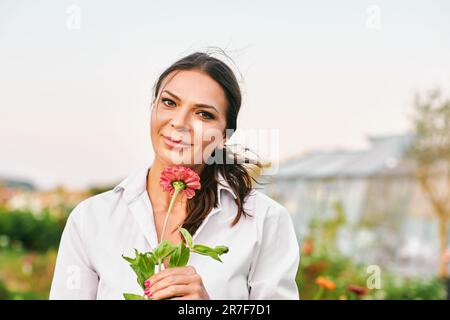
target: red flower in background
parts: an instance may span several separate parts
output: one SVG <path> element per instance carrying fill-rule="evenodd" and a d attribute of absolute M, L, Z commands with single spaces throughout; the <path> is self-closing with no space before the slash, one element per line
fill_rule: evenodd
<path fill-rule="evenodd" d="M 366 288 L 351 284 L 347 286 L 347 290 L 350 292 L 354 293 L 360 297 L 364 296 L 367 292 L 367 290 Z"/>
<path fill-rule="evenodd" d="M 308 239 L 304 241 L 302 248 L 302 253 L 306 255 L 311 255 L 313 253 L 314 247 L 312 239 Z"/>

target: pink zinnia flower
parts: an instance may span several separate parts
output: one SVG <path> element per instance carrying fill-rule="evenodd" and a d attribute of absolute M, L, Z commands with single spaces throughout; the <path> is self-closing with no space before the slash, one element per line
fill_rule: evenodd
<path fill-rule="evenodd" d="M 201 189 L 200 178 L 197 173 L 190 169 L 186 167 L 180 166 L 174 166 L 165 168 L 162 173 L 160 179 L 160 184 L 164 191 L 168 191 L 172 197 L 166 216 L 161 238 L 160 242 L 163 240 L 166 228 L 172 208 L 179 193 L 185 194 L 188 199 L 191 199 L 195 194 L 195 190 Z"/>
<path fill-rule="evenodd" d="M 160 184 L 164 191 L 169 191 L 171 196 L 173 196 L 175 189 L 179 189 L 179 192 L 185 194 L 188 199 L 193 198 L 195 194 L 195 190 L 201 189 L 200 178 L 196 172 L 186 167 L 182 166 L 172 166 L 164 169 L 161 175 L 160 180 Z"/>

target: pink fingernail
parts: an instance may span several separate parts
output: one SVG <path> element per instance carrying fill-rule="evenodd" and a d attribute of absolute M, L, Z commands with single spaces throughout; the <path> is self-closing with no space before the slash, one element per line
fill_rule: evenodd
<path fill-rule="evenodd" d="M 147 280 L 144 282 L 145 286 L 148 286 L 146 287 L 150 286 L 150 282 L 151 281 Z"/>

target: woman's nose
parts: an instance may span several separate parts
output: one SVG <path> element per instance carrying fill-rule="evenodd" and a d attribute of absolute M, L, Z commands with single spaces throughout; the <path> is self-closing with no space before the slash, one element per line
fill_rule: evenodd
<path fill-rule="evenodd" d="M 180 108 L 178 112 L 175 113 L 170 123 L 172 127 L 179 130 L 183 130 L 184 128 L 186 131 L 189 125 L 188 112 L 186 111 L 180 110 L 183 108 Z"/>

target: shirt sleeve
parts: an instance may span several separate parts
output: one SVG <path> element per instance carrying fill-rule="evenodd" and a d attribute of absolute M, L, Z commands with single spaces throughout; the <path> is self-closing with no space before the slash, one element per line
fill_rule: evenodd
<path fill-rule="evenodd" d="M 249 299 L 254 300 L 299 300 L 299 291 L 296 282 L 296 277 L 300 260 L 300 250 L 292 220 L 288 211 L 285 207 L 280 205 L 270 209 L 260 227 L 260 246 L 257 251 L 249 275 Z"/>
<path fill-rule="evenodd" d="M 58 251 L 54 273 L 49 296 L 49 300 L 85 300 L 96 299 L 98 283 L 99 278 L 88 257 L 82 235 L 83 227 L 82 202 L 70 214 L 63 231 Z"/>

